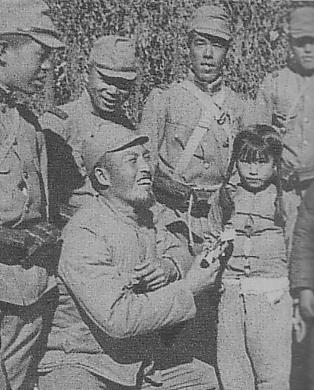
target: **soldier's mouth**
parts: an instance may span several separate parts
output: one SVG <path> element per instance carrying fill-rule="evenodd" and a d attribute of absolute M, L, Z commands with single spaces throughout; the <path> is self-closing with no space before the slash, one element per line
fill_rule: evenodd
<path fill-rule="evenodd" d="M 314 57 L 303 57 L 303 61 L 306 62 L 313 62 L 314 58 Z"/>
<path fill-rule="evenodd" d="M 214 69 L 215 67 L 215 65 L 213 64 L 205 63 L 200 64 L 205 68 L 210 69 Z"/>
<path fill-rule="evenodd" d="M 137 184 L 141 186 L 147 186 L 151 187 L 152 185 L 152 178 L 150 176 L 147 176 L 143 177 L 137 180 Z"/>

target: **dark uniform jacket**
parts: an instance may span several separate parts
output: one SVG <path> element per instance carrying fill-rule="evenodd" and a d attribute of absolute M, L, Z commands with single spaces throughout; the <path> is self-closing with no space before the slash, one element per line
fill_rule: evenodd
<path fill-rule="evenodd" d="M 47 219 L 47 207 L 48 203 L 47 190 L 47 157 L 44 137 L 38 122 L 33 114 L 21 107 L 11 107 L 2 102 L 0 109 L 0 225 L 18 228 L 37 221 L 41 221 Z M 55 284 L 52 276 L 48 276 L 47 272 L 44 268 L 36 266 L 26 269 L 19 265 L 8 265 L 0 262 L 0 301 L 6 302 L 22 306 L 34 303 L 49 289 Z M 8 92 L 2 90 L 0 94 L 4 95 Z"/>
<path fill-rule="evenodd" d="M 101 126 L 109 126 L 113 121 L 121 124 L 129 128 L 133 127 L 132 123 L 126 117 L 123 113 L 116 113 L 116 115 L 111 115 L 107 118 L 99 116 L 94 110 L 89 93 L 85 90 L 82 94 L 79 99 L 58 107 L 61 114 L 59 117 L 49 112 L 45 113 L 40 119 L 41 125 L 48 135 L 47 144 L 48 156 L 50 156 L 49 167 L 49 176 L 51 197 L 51 203 L 67 203 L 71 198 L 70 203 L 76 205 L 80 205 L 93 194 L 95 193 L 90 184 L 82 158 L 82 146 L 85 139 L 89 137 Z"/>
<path fill-rule="evenodd" d="M 299 213 L 295 227 L 291 257 L 290 274 L 290 281 L 292 290 L 300 288 L 309 288 L 314 290 L 314 181 L 308 189 L 299 210 Z"/>

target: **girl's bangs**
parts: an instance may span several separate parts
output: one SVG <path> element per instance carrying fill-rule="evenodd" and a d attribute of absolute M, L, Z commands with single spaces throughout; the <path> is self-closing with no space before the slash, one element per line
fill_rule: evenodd
<path fill-rule="evenodd" d="M 251 163 L 264 163 L 269 161 L 270 159 L 270 152 L 267 147 L 260 145 L 259 146 L 245 143 L 246 144 L 243 144 L 239 152 L 238 159 L 238 161 L 242 162 Z"/>

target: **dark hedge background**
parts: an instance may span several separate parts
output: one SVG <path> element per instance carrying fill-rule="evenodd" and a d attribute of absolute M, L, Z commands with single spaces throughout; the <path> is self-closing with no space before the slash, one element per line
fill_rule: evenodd
<path fill-rule="evenodd" d="M 78 96 L 84 83 L 84 76 L 89 52 L 94 40 L 104 34 L 134 35 L 136 39 L 140 78 L 127 108 L 135 120 L 139 118 L 145 97 L 154 86 L 165 85 L 184 76 L 188 63 L 188 54 L 186 42 L 186 22 L 194 8 L 204 4 L 213 4 L 222 3 L 229 9 L 234 23 L 233 44 L 228 56 L 226 67 L 227 80 L 231 87 L 249 97 L 254 97 L 259 83 L 266 72 L 281 68 L 285 63 L 287 48 L 287 41 L 284 31 L 285 19 L 289 1 L 283 0 L 122 0 L 46 0 L 51 9 L 53 18 L 63 35 L 67 44 L 67 49 L 55 56 L 55 65 L 54 77 L 55 81 L 54 94 L 55 104 L 62 104 Z M 48 87 L 43 100 L 41 95 L 42 106 L 50 106 L 53 94 Z M 54 84 L 50 81 L 47 86 Z"/>

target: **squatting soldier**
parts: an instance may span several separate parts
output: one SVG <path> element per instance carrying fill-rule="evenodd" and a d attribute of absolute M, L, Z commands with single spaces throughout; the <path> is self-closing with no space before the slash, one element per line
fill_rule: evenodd
<path fill-rule="evenodd" d="M 165 223 L 174 231 L 188 238 L 190 246 L 196 251 L 197 244 L 201 243 L 210 230 L 207 221 L 212 196 L 221 183 L 227 168 L 233 137 L 242 119 L 243 111 L 243 103 L 234 91 L 225 85 L 223 73 L 223 65 L 230 45 L 231 37 L 230 17 L 223 7 L 211 6 L 203 6 L 196 10 L 189 23 L 188 36 L 191 64 L 190 72 L 184 81 L 174 83 L 166 90 L 155 89 L 151 93 L 144 108 L 141 126 L 143 132 L 148 132 L 151 139 L 151 148 L 153 157 L 158 164 L 158 169 L 155 181 L 155 189 L 158 200 L 168 207 L 165 217 Z"/>
<path fill-rule="evenodd" d="M 44 390 L 153 389 L 184 389 L 205 390 L 218 388 L 213 368 L 195 359 L 160 370 L 154 362 L 158 356 L 160 341 L 158 330 L 191 318 L 196 314 L 194 296 L 213 284 L 218 267 L 213 263 L 207 268 L 201 269 L 199 257 L 187 275 L 183 277 L 190 265 L 188 255 L 174 236 L 154 223 L 152 208 L 154 197 L 152 191 L 152 180 L 153 170 L 149 153 L 145 146 L 149 138 L 112 122 L 110 129 L 104 122 L 105 130 L 101 127 L 84 143 L 83 154 L 84 162 L 93 186 L 98 193 L 79 209 L 65 228 L 64 241 L 59 266 L 60 279 L 58 283 L 60 294 L 59 304 L 55 313 L 46 353 L 40 365 L 39 387 Z"/>
<path fill-rule="evenodd" d="M 105 130 L 104 124 L 110 126 L 113 121 L 133 129 L 133 125 L 124 112 L 122 106 L 128 98 L 136 78 L 135 49 L 133 40 L 118 36 L 103 36 L 94 43 L 89 59 L 88 84 L 79 99 L 59 107 L 65 114 L 64 118 L 59 118 L 49 113 L 45 114 L 41 119 L 42 127 L 49 131 L 50 139 L 48 146 L 48 153 L 51 149 L 50 173 L 50 186 L 53 198 L 51 202 L 62 203 L 67 203 L 67 198 L 71 197 L 70 204 L 80 206 L 93 192 L 87 177 L 81 156 L 81 147 L 83 140 L 93 135 L 93 132 L 101 126 Z M 57 145 L 62 145 L 62 139 L 72 148 L 72 155 L 79 169 L 77 171 L 74 164 L 70 165 L 68 158 L 71 154 L 71 150 L 59 149 Z M 59 158 L 54 157 L 59 153 Z"/>
<path fill-rule="evenodd" d="M 22 389 L 32 389 L 33 369 L 38 353 L 38 349 L 43 326 L 43 319 L 47 312 L 47 301 L 55 284 L 53 277 L 46 269 L 42 262 L 43 258 L 36 258 L 40 262 L 35 265 L 25 258 L 31 254 L 31 243 L 33 236 L 28 229 L 45 231 L 45 224 L 37 225 L 47 219 L 47 159 L 43 134 L 36 117 L 18 99 L 16 92 L 31 93 L 34 89 L 33 82 L 38 78 L 42 78 L 49 67 L 49 57 L 51 49 L 63 46 L 50 19 L 46 14 L 48 9 L 44 2 L 37 0 L 2 0 L 1 4 L 0 23 L 0 161 L 0 321 L 1 346 L 0 353 L 3 361 L 9 388 L 13 390 Z"/>
<path fill-rule="evenodd" d="M 314 108 L 313 104 L 314 98 L 314 2 L 293 2 L 297 5 L 289 12 L 289 35 L 290 53 L 287 66 L 283 69 L 267 76 L 260 88 L 257 98 L 256 106 L 257 110 L 256 119 L 259 123 L 271 124 L 276 126 L 289 150 L 285 152 L 284 157 L 288 168 L 295 169 L 299 174 L 300 180 L 305 182 L 314 177 Z"/>

